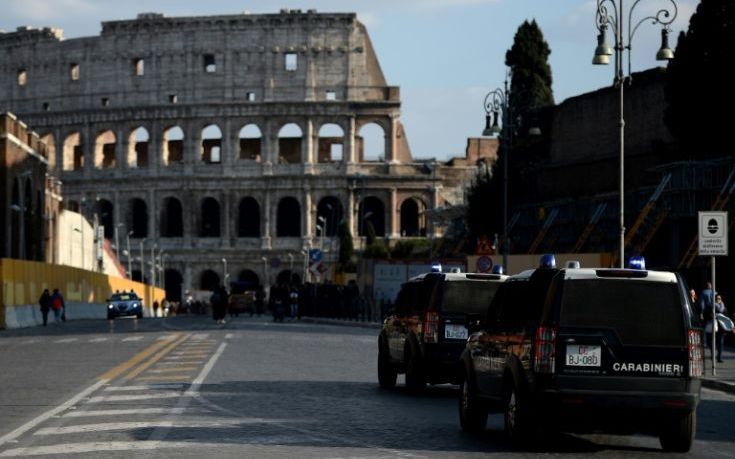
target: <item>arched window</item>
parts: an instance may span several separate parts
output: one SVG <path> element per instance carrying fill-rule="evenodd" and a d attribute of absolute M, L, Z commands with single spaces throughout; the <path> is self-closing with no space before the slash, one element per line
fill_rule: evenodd
<path fill-rule="evenodd" d="M 202 162 L 210 164 L 215 163 L 220 163 L 222 159 L 221 154 L 222 135 L 221 131 L 217 125 L 212 124 L 207 126 L 202 130 L 201 153 L 201 158 Z"/>
<path fill-rule="evenodd" d="M 176 197 L 168 197 L 163 201 L 163 205 L 161 210 L 160 231 L 161 237 L 183 237 L 183 214 L 181 202 Z"/>
<path fill-rule="evenodd" d="M 95 202 L 94 212 L 96 213 L 99 220 L 99 224 L 104 227 L 104 237 L 111 240 L 114 236 L 114 215 L 113 213 L 114 207 L 111 201 L 104 199 L 100 199 Z"/>
<path fill-rule="evenodd" d="M 301 215 L 299 202 L 294 197 L 285 197 L 280 200 L 277 209 L 277 224 L 276 233 L 277 237 L 297 237 L 301 236 Z"/>
<path fill-rule="evenodd" d="M 300 127 L 297 124 L 291 123 L 283 126 L 280 130 L 278 136 L 278 163 L 283 164 L 297 164 L 301 162 L 301 156 L 302 140 L 303 134 Z"/>
<path fill-rule="evenodd" d="M 258 203 L 253 197 L 245 197 L 240 201 L 238 211 L 238 237 L 260 237 L 261 233 L 260 228 L 260 208 Z"/>
<path fill-rule="evenodd" d="M 147 205 L 142 199 L 134 198 L 130 202 L 127 227 L 133 231 L 132 237 L 137 238 L 148 237 L 148 222 Z"/>
<path fill-rule="evenodd" d="M 261 143 L 262 135 L 260 129 L 254 124 L 248 124 L 241 129 L 239 133 L 239 159 L 252 160 L 259 162 L 262 160 L 261 153 Z"/>
<path fill-rule="evenodd" d="M 382 127 L 376 123 L 368 123 L 360 129 L 359 134 L 356 138 L 357 150 L 359 153 L 359 161 L 383 161 L 385 158 L 385 133 Z"/>
<path fill-rule="evenodd" d="M 182 299 L 182 291 L 183 277 L 179 271 L 174 269 L 165 269 L 164 274 L 164 282 L 166 293 L 166 298 L 171 301 L 175 301 L 180 302 Z"/>
<path fill-rule="evenodd" d="M 211 197 L 207 197 L 202 201 L 201 208 L 201 220 L 200 237 L 220 237 L 220 206 L 218 201 Z"/>
<path fill-rule="evenodd" d="M 116 137 L 113 131 L 107 130 L 99 133 L 96 137 L 94 151 L 94 165 L 96 169 L 102 169 L 113 168 L 117 165 L 116 150 Z"/>
<path fill-rule="evenodd" d="M 53 171 L 56 166 L 56 144 L 54 135 L 51 133 L 47 133 L 41 137 L 42 142 L 46 145 L 46 157 L 48 161 L 48 167 L 49 171 Z"/>
<path fill-rule="evenodd" d="M 200 284 L 199 288 L 202 290 L 211 291 L 220 286 L 220 277 L 215 271 L 211 270 L 206 270 L 202 272 L 200 279 Z"/>
<path fill-rule="evenodd" d="M 128 142 L 128 168 L 140 168 L 147 167 L 149 163 L 149 133 L 145 127 L 139 127 L 131 132 Z"/>
<path fill-rule="evenodd" d="M 320 127 L 319 133 L 317 161 L 321 163 L 328 162 L 337 162 L 343 160 L 343 155 L 344 133 L 341 127 L 335 124 L 326 124 Z"/>
<path fill-rule="evenodd" d="M 81 141 L 81 136 L 79 132 L 73 132 L 64 139 L 63 150 L 63 160 L 62 169 L 65 171 L 74 171 L 81 170 L 84 166 L 84 162 L 83 147 Z"/>
<path fill-rule="evenodd" d="M 406 237 L 412 237 L 425 236 L 425 218 L 423 214 L 425 207 L 423 204 L 412 198 L 408 198 L 402 203 L 400 209 L 400 235 Z"/>
<path fill-rule="evenodd" d="M 329 196 L 320 200 L 317 206 L 317 216 L 316 220 L 317 230 L 316 235 L 323 235 L 329 237 L 336 237 L 339 225 L 343 218 L 343 208 L 339 199 L 333 196 Z"/>
<path fill-rule="evenodd" d="M 164 165 L 168 165 L 183 162 L 183 153 L 184 131 L 178 126 L 174 126 L 165 130 L 163 134 L 162 149 L 162 159 Z"/>
<path fill-rule="evenodd" d="M 371 228 L 375 232 L 375 236 L 380 237 L 385 237 L 385 207 L 383 202 L 377 197 L 366 197 L 361 203 L 358 214 L 359 219 L 358 226 L 358 234 L 361 236 L 367 236 Z"/>
<path fill-rule="evenodd" d="M 238 275 L 237 280 L 242 282 L 246 282 L 251 285 L 256 286 L 260 285 L 259 276 L 255 272 L 251 270 L 246 269 L 241 271 Z"/>

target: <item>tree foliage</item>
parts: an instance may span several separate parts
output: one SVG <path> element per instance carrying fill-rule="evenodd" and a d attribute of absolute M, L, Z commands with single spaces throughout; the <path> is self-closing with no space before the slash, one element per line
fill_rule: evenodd
<path fill-rule="evenodd" d="M 354 252 L 354 246 L 351 233 L 345 221 L 341 221 L 338 227 L 339 247 L 339 253 L 337 267 L 337 272 L 354 272 L 356 267 L 356 266 L 353 260 Z"/>
<path fill-rule="evenodd" d="M 501 233 L 502 205 L 502 188 L 500 180 L 493 180 L 494 173 L 491 176 L 489 166 L 483 166 L 478 169 L 477 176 L 467 192 L 467 209 L 466 220 L 469 231 L 472 238 L 476 239 L 482 236 L 491 237 L 496 233 Z"/>
<path fill-rule="evenodd" d="M 686 156 L 691 159 L 705 156 L 718 156 L 731 150 L 730 143 L 731 116 L 725 115 L 735 103 L 735 94 L 731 86 L 733 76 L 727 64 L 735 41 L 735 2 L 731 0 L 702 0 L 690 20 L 688 31 L 680 33 L 674 57 L 668 66 L 665 89 L 666 102 L 665 121 L 672 135 L 680 141 Z M 716 110 L 718 104 L 725 110 Z"/>

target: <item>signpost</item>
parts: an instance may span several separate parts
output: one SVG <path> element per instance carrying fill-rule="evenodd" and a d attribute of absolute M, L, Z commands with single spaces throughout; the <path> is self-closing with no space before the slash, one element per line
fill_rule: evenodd
<path fill-rule="evenodd" d="M 728 256 L 728 217 L 727 212 L 717 211 L 700 211 L 698 214 L 699 228 L 698 237 L 698 247 L 700 256 L 711 256 L 712 308 L 712 375 L 716 376 L 716 362 L 715 358 L 716 340 L 718 325 L 716 318 L 715 303 L 714 299 L 716 295 L 716 256 Z"/>

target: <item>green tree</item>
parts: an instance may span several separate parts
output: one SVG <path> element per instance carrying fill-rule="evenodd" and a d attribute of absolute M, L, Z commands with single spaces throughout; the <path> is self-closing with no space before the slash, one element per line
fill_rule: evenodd
<path fill-rule="evenodd" d="M 702 0 L 690 19 L 688 31 L 680 33 L 674 57 L 668 64 L 665 87 L 666 107 L 664 119 L 672 135 L 679 140 L 686 158 L 714 157 L 732 151 L 730 133 L 732 117 L 725 115 L 735 102 L 735 94 L 732 90 L 732 72 L 728 70 L 729 60 L 735 39 L 735 3 L 731 0 Z"/>
<path fill-rule="evenodd" d="M 483 164 L 479 169 L 474 181 L 467 191 L 466 199 L 467 203 L 466 223 L 471 237 L 475 241 L 482 236 L 490 238 L 496 233 L 502 233 L 502 182 L 493 179 L 495 173 L 491 174 L 490 166 Z"/>
<path fill-rule="evenodd" d="M 353 261 L 354 251 L 354 246 L 351 233 L 345 221 L 341 221 L 338 227 L 339 247 L 339 254 L 338 258 L 337 271 L 341 273 L 346 272 L 355 272 L 355 262 Z"/>

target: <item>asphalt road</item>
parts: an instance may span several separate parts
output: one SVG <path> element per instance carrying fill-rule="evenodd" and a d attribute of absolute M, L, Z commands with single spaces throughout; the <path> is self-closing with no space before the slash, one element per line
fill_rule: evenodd
<path fill-rule="evenodd" d="M 378 389 L 375 372 L 377 331 L 363 328 L 297 323 L 275 324 L 264 318 L 237 318 L 220 327 L 204 317 L 184 317 L 167 319 L 68 322 L 61 327 L 0 331 L 0 457 L 41 457 L 46 456 L 134 458 L 205 457 L 312 458 L 468 458 L 512 454 L 516 457 L 568 456 L 573 457 L 640 457 L 663 456 L 656 437 L 581 436 L 563 435 L 544 452 L 513 452 L 502 435 L 502 416 L 491 415 L 486 433 L 473 436 L 460 431 L 457 416 L 456 389 L 451 386 L 432 387 L 419 397 L 406 394 L 400 387 L 391 392 Z M 732 457 L 735 437 L 735 396 L 705 389 L 699 411 L 697 441 L 689 457 Z"/>

